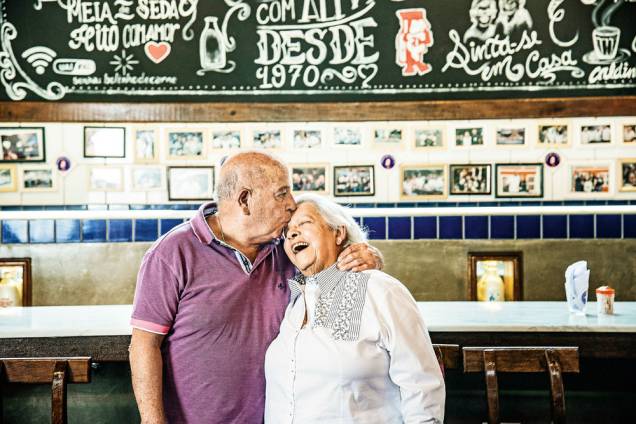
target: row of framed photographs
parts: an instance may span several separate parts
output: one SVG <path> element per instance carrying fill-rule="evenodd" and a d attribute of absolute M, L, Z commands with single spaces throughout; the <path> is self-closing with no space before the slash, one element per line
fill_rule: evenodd
<path fill-rule="evenodd" d="M 219 129 L 181 128 L 165 129 L 163 141 L 160 145 L 160 131 L 158 127 L 149 126 L 132 129 L 135 163 L 159 163 L 161 147 L 165 150 L 165 156 L 167 160 L 206 159 L 208 150 L 222 150 L 248 148 L 283 149 L 283 130 L 274 128 L 253 129 L 249 138 L 239 129 Z M 17 162 L 44 162 L 46 158 L 45 151 L 45 127 L 0 127 L 0 143 L 3 149 L 0 163 Z M 408 129 L 397 126 L 375 126 L 366 122 L 365 126 L 336 126 L 332 128 L 333 146 L 363 146 L 364 131 L 370 131 L 373 144 L 382 148 L 392 147 L 401 148 Z M 106 127 L 84 126 L 83 157 L 88 158 L 126 158 L 126 127 Z M 446 148 L 446 127 L 441 124 L 436 126 L 410 128 L 413 147 L 417 149 Z M 537 145 L 550 147 L 570 145 L 570 125 L 565 122 L 538 124 Z M 528 126 L 510 124 L 496 128 L 494 145 L 502 147 L 521 147 L 529 145 L 527 138 Z M 613 137 L 612 123 L 580 125 L 579 145 L 611 145 Z M 296 149 L 315 149 L 325 146 L 325 129 L 307 127 L 292 130 L 292 147 Z M 476 147 L 491 144 L 485 139 L 485 126 L 459 126 L 453 129 L 453 145 L 459 147 L 471 146 Z M 622 125 L 622 143 L 636 146 L 636 123 Z"/>
<path fill-rule="evenodd" d="M 449 195 L 492 195 L 494 185 L 495 198 L 543 198 L 544 175 L 542 163 L 521 164 L 495 164 L 494 180 L 491 164 L 409 164 L 400 166 L 400 198 L 404 200 L 420 200 L 444 198 Z M 168 190 L 168 200 L 205 200 L 213 198 L 215 171 L 215 166 L 135 166 L 129 168 L 130 191 L 145 191 Z M 290 166 L 293 191 L 329 194 L 332 186 L 334 197 L 375 196 L 375 165 L 363 165 L 333 166 L 333 174 L 329 173 L 329 164 L 300 164 Z M 571 165 L 569 172 L 569 193 L 584 195 L 602 195 L 614 192 L 611 165 L 606 163 Z M 86 191 L 124 191 L 124 166 L 89 166 Z M 38 166 L 21 168 L 20 192 L 57 191 L 56 172 L 51 168 Z M 636 159 L 626 159 L 618 161 L 617 188 L 619 192 L 636 192 Z M 15 165 L 0 164 L 0 192 L 17 191 L 18 187 Z M 333 186 L 328 180 L 333 175 Z"/>

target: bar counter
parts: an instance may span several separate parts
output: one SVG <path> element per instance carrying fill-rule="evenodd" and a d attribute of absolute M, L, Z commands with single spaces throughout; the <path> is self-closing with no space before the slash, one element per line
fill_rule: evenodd
<path fill-rule="evenodd" d="M 541 346 L 549 345 L 579 346 L 581 358 L 636 358 L 636 302 L 617 302 L 614 316 L 597 316 L 595 302 L 588 303 L 586 316 L 569 314 L 565 302 L 505 302 L 497 303 L 475 302 L 418 302 L 434 343 L 452 343 L 464 346 Z M 127 361 L 131 329 L 129 322 L 132 305 L 104 305 L 100 306 L 78 306 L 11 308 L 0 309 L 0 357 L 57 356 L 90 356 L 97 362 Z"/>

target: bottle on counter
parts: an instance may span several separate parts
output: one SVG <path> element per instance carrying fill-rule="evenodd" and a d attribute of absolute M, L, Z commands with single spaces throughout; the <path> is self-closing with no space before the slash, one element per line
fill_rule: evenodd
<path fill-rule="evenodd" d="M 597 307 L 597 315 L 610 315 L 614 314 L 614 306 L 615 290 L 608 286 L 601 286 L 596 289 Z"/>
<path fill-rule="evenodd" d="M 497 261 L 483 261 L 484 273 L 478 281 L 477 284 L 477 300 L 486 301 L 504 301 L 505 287 L 503 279 L 500 277 L 498 272 Z"/>

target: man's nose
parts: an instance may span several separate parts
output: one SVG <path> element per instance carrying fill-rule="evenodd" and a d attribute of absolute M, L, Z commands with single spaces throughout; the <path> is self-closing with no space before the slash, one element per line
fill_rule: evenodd
<path fill-rule="evenodd" d="M 295 212 L 295 211 L 297 208 L 296 202 L 295 201 L 291 195 L 287 207 L 287 211 L 291 213 Z"/>

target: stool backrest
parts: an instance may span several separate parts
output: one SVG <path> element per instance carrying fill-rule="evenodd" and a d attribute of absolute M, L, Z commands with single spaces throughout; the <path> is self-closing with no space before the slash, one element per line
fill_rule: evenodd
<path fill-rule="evenodd" d="M 441 369 L 444 375 L 446 369 L 455 369 L 459 368 L 460 364 L 460 349 L 459 345 L 451 344 L 433 344 L 434 352 L 435 350 L 436 357 Z"/>

